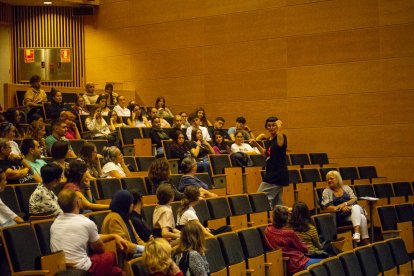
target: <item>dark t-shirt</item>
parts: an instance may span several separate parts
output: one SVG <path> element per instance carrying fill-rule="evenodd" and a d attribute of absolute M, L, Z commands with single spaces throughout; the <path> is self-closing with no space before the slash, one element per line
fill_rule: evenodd
<path fill-rule="evenodd" d="M 151 228 L 147 222 L 143 219 L 142 215 L 137 213 L 138 212 L 133 211 L 131 214 L 131 220 L 132 224 L 136 231 L 139 237 L 146 242 L 148 241 L 151 235 Z"/>
<path fill-rule="evenodd" d="M 4 171 L 6 171 L 8 169 L 17 170 L 24 169 L 22 162 L 13 162 L 9 160 L 0 160 L 0 168 Z M 15 184 L 32 183 L 36 182 L 32 174 L 29 173 L 24 176 L 22 176 L 16 179 L 11 179 L 7 178 L 7 183 L 10 184 Z"/>
<path fill-rule="evenodd" d="M 289 179 L 286 159 L 287 139 L 286 135 L 283 135 L 285 142 L 283 146 L 278 146 L 277 141 L 277 137 L 271 140 L 267 140 L 265 143 L 266 151 L 266 172 L 264 177 L 264 181 L 268 183 L 277 185 L 286 186 L 289 184 Z"/>
<path fill-rule="evenodd" d="M 197 157 L 197 159 L 203 158 L 209 154 L 210 154 L 210 152 L 206 147 L 205 145 L 201 145 L 200 148 L 199 153 Z M 190 150 L 197 147 L 197 143 L 193 141 L 190 141 Z"/>

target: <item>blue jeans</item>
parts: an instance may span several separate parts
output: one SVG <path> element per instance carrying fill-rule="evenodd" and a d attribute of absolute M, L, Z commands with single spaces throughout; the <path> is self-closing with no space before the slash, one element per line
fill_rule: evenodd
<path fill-rule="evenodd" d="M 324 259 L 318 258 L 310 258 L 306 264 L 304 268 L 306 269 L 307 267 L 313 264 L 319 263 L 319 262 L 323 260 Z"/>

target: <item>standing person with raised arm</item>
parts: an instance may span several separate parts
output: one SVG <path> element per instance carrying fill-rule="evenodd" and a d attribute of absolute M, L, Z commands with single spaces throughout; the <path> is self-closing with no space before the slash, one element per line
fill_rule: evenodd
<path fill-rule="evenodd" d="M 287 186 L 289 183 L 289 179 L 286 159 L 287 141 L 286 135 L 282 133 L 282 121 L 275 117 L 268 117 L 265 123 L 265 127 L 268 131 L 270 136 L 265 142 L 265 149 L 258 143 L 254 141 L 255 145 L 261 153 L 266 155 L 266 172 L 262 182 L 259 187 L 258 192 L 264 192 L 267 196 L 271 207 L 282 204 L 282 200 L 283 186 Z"/>

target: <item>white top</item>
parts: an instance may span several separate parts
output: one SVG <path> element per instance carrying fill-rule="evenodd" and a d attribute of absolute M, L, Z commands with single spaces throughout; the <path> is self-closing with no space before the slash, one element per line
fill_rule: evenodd
<path fill-rule="evenodd" d="M 17 216 L 0 198 L 0 226 L 1 226 L 6 222 L 11 219 L 13 219 L 14 220 Z"/>
<path fill-rule="evenodd" d="M 137 120 L 133 121 L 135 122 L 135 127 L 146 127 L 146 126 L 143 120 L 141 121 Z"/>
<path fill-rule="evenodd" d="M 50 230 L 50 244 L 52 252 L 64 250 L 66 262 L 75 264 L 75 268 L 86 271 L 90 268 L 92 263 L 87 253 L 88 243 L 94 243 L 100 239 L 96 224 L 92 221 L 84 216 L 79 214 L 65 213 L 58 216 L 53 223 Z"/>
<path fill-rule="evenodd" d="M 117 105 L 112 109 L 115 111 L 116 111 L 117 115 L 123 117 L 130 117 L 131 115 L 131 111 L 127 108 L 122 108 L 121 106 Z"/>
<path fill-rule="evenodd" d="M 160 118 L 161 126 L 161 128 L 171 128 L 171 126 L 164 118 Z M 149 121 L 149 123 L 151 126 L 152 128 L 152 121 Z"/>
<path fill-rule="evenodd" d="M 104 136 L 110 134 L 110 130 L 108 125 L 106 121 L 102 118 L 100 124 L 96 119 L 92 119 L 88 117 L 85 121 L 86 127 L 93 133 L 95 137 Z"/>
<path fill-rule="evenodd" d="M 207 141 L 211 141 L 211 138 L 208 132 L 208 129 L 205 127 L 200 126 L 199 128 L 202 132 L 203 140 Z M 186 134 L 188 138 L 191 142 L 192 139 L 191 138 L 191 133 L 193 129 L 193 126 L 189 126 L 187 129 Z"/>
<path fill-rule="evenodd" d="M 84 97 L 85 104 L 89 104 L 93 105 L 96 104 L 97 98 L 98 100 L 99 95 L 91 94 L 83 94 L 83 99 Z"/>
<path fill-rule="evenodd" d="M 13 154 L 20 155 L 21 153 L 21 152 L 18 145 L 15 141 L 9 141 L 11 148 L 11 153 Z"/>
<path fill-rule="evenodd" d="M 126 177 L 126 175 L 120 164 L 116 164 L 113 162 L 109 162 L 105 164 L 102 169 L 102 177 L 105 178 L 110 178 L 109 172 L 114 171 L 118 171 L 118 172 L 121 176 L 122 177 Z"/>
<path fill-rule="evenodd" d="M 188 222 L 194 220 L 199 220 L 196 214 L 196 212 L 195 210 L 191 205 L 182 215 L 180 218 L 177 214 L 177 225 L 186 225 L 187 223 Z"/>
<path fill-rule="evenodd" d="M 256 147 L 254 148 L 252 148 L 249 144 L 245 143 L 242 143 L 240 146 L 235 143 L 233 143 L 231 147 L 231 151 L 234 152 L 241 152 L 245 153 L 250 152 L 256 152 L 257 154 L 261 154 L 260 153 Z"/>

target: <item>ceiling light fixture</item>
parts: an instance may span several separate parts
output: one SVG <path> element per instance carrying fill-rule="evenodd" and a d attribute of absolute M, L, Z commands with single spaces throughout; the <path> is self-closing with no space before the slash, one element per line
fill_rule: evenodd
<path fill-rule="evenodd" d="M 46 5 L 52 5 L 52 2 L 50 1 L 44 1 L 43 4 Z"/>

